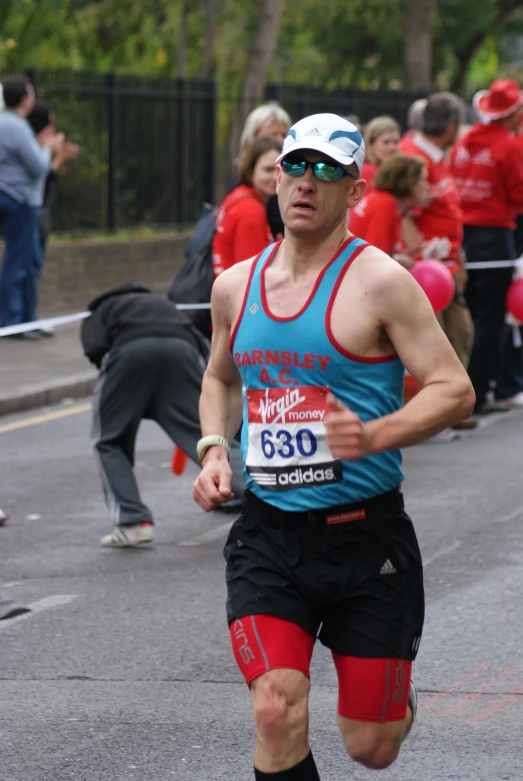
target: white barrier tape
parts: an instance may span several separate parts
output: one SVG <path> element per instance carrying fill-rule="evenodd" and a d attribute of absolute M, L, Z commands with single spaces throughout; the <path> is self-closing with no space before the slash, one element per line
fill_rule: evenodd
<path fill-rule="evenodd" d="M 81 320 L 90 316 L 91 312 L 88 311 L 74 314 L 51 318 L 38 320 L 30 322 L 0 328 L 0 337 L 21 333 L 42 328 L 51 328 L 55 326 L 61 325 Z"/>
<path fill-rule="evenodd" d="M 34 321 L 0 328 L 0 338 L 43 328 L 51 328 L 62 325 L 85 319 L 91 315 L 90 311 L 38 320 Z M 182 304 L 176 305 L 179 310 L 191 310 L 210 309 L 210 303 L 205 303 L 201 304 Z"/>
<path fill-rule="evenodd" d="M 85 319 L 90 316 L 91 311 L 79 313 L 29 322 L 0 328 L 0 337 L 12 335 L 42 328 L 49 328 Z M 478 262 L 474 263 L 470 262 L 465 264 L 465 268 L 469 270 L 478 270 L 513 267 L 523 262 L 523 256 L 515 260 L 493 261 Z M 210 309 L 211 303 L 189 303 L 187 304 L 176 304 L 177 308 L 181 310 L 205 310 Z"/>
<path fill-rule="evenodd" d="M 464 267 L 469 270 L 477 270 L 503 268 L 507 268 L 516 266 L 523 260 L 519 258 L 515 260 L 509 260 L 474 262 L 467 262 Z"/>
<path fill-rule="evenodd" d="M 181 310 L 203 310 L 212 308 L 210 303 L 188 304 L 177 304 L 176 307 Z"/>
<path fill-rule="evenodd" d="M 512 336 L 513 346 L 516 348 L 521 348 L 523 344 L 523 340 L 522 340 L 520 324 L 512 325 Z"/>

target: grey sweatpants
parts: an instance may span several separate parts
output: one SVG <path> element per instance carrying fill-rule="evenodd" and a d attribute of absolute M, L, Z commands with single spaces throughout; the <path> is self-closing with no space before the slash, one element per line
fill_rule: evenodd
<path fill-rule="evenodd" d="M 99 466 L 105 498 L 115 525 L 128 525 L 153 520 L 151 512 L 141 500 L 133 469 L 135 442 L 140 422 L 145 418 L 155 420 L 167 434 L 192 460 L 196 462 L 196 445 L 201 436 L 199 420 L 199 400 L 205 364 L 199 352 L 187 341 L 177 338 L 153 338 L 136 340 L 110 351 L 104 359 L 95 392 L 93 405 L 92 442 Z M 241 499 L 245 490 L 239 444 L 233 441 L 230 460 L 233 476 L 232 489 L 236 498 Z"/>

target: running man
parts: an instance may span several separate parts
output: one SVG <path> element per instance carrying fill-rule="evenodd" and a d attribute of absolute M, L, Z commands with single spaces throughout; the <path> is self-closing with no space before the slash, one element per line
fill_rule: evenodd
<path fill-rule="evenodd" d="M 243 417 L 242 449 L 248 489 L 242 514 L 232 527 L 225 549 L 228 596 L 227 611 L 234 653 L 251 691 L 256 733 L 254 772 L 256 781 L 318 781 L 319 777 L 309 744 L 308 727 L 309 666 L 316 637 L 332 651 L 339 681 L 338 722 L 349 756 L 369 768 L 385 768 L 395 760 L 415 716 L 416 694 L 410 679 L 412 662 L 419 648 L 424 614 L 422 564 L 415 533 L 403 507 L 400 447 L 415 445 L 470 414 L 475 400 L 468 376 L 437 322 L 429 302 L 412 276 L 389 256 L 347 233 L 346 214 L 364 195 L 365 182 L 359 178 L 365 148 L 356 126 L 333 114 L 319 114 L 301 120 L 290 129 L 279 160 L 278 195 L 286 239 L 220 275 L 212 293 L 213 343 L 200 403 L 202 433 L 197 452 L 203 468 L 193 487 L 194 500 L 207 512 L 230 497 L 231 473 L 226 454 Z M 402 408 L 404 366 L 422 384 L 422 391 Z"/>

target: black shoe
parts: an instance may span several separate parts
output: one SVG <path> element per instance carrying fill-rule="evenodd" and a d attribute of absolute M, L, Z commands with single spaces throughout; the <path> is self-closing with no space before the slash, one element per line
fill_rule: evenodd
<path fill-rule="evenodd" d="M 13 339 L 29 341 L 34 341 L 41 340 L 42 337 L 38 330 L 34 330 L 32 331 L 28 331 L 6 335 L 0 338 L 9 339 Z"/>
<path fill-rule="evenodd" d="M 17 605 L 14 601 L 0 598 L 0 619 L 9 619 L 28 612 L 31 612 L 29 608 L 24 607 Z"/>
<path fill-rule="evenodd" d="M 459 430 L 468 430 L 477 428 L 478 424 L 478 420 L 477 420 L 476 416 L 472 415 L 458 422 L 452 426 L 452 429 Z"/>
<path fill-rule="evenodd" d="M 504 412 L 510 411 L 511 407 L 509 404 L 502 401 L 486 401 L 478 406 L 474 411 L 474 414 L 481 415 L 485 415 L 493 413 Z"/>

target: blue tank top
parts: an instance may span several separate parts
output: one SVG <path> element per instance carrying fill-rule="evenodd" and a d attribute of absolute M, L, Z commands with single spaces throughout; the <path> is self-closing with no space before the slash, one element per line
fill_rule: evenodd
<path fill-rule="evenodd" d="M 335 340 L 330 329 L 330 313 L 338 287 L 352 261 L 366 245 L 361 239 L 350 238 L 320 274 L 308 300 L 299 312 L 291 317 L 280 318 L 270 314 L 265 294 L 265 271 L 272 259 L 278 245 L 272 244 L 254 261 L 240 314 L 231 337 L 231 349 L 243 383 L 242 455 L 247 486 L 257 497 L 283 510 L 298 511 L 317 509 L 361 501 L 397 488 L 403 479 L 400 450 L 393 450 L 367 456 L 358 462 L 333 459 L 326 441 L 323 417 L 327 412 L 325 397 L 329 390 L 365 422 L 394 412 L 403 405 L 404 368 L 396 354 L 380 358 L 364 358 L 347 353 Z"/>

